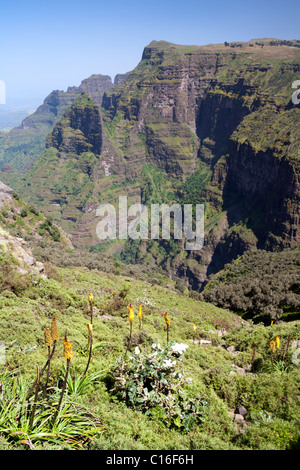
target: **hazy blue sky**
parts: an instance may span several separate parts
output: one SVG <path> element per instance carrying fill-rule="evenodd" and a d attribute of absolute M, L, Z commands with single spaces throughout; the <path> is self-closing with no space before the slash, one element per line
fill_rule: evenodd
<path fill-rule="evenodd" d="M 40 102 L 54 89 L 65 90 L 68 86 L 79 85 L 81 80 L 95 73 L 107 74 L 113 77 L 118 73 L 123 73 L 133 69 L 141 59 L 143 48 L 153 40 L 164 40 L 180 44 L 195 44 L 220 43 L 226 41 L 246 41 L 254 38 L 275 37 L 282 39 L 293 39 L 300 38 L 300 0 L 271 1 L 261 0 L 228 0 L 224 1 L 200 0 L 155 0 L 151 1 L 123 0 L 83 0 L 54 0 L 47 2 L 32 0 L 0 0 L 0 80 L 5 80 L 7 92 L 7 104 L 24 101 L 29 103 Z"/>

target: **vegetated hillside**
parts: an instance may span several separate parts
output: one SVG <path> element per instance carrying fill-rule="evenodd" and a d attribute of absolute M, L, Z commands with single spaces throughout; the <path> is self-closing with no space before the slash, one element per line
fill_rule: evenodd
<path fill-rule="evenodd" d="M 247 43 L 201 46 L 182 46 L 155 40 L 144 49 L 142 60 L 134 70 L 115 82 L 113 87 L 96 97 L 97 82 L 92 92 L 79 96 L 56 123 L 47 139 L 47 148 L 26 174 L 8 173 L 4 175 L 25 200 L 37 204 L 71 235 L 74 246 L 97 252 L 109 250 L 128 263 L 143 263 L 147 266 L 158 265 L 173 279 L 181 278 L 184 287 L 201 291 L 210 274 L 218 272 L 225 265 L 252 248 L 274 251 L 296 246 L 299 241 L 299 107 L 292 103 L 292 84 L 300 75 L 300 51 L 297 40 L 290 43 L 272 40 L 255 40 Z M 202 250 L 187 252 L 183 247 L 184 241 L 165 240 L 100 242 L 96 234 L 96 210 L 99 204 L 107 202 L 117 205 L 119 195 L 128 195 L 128 206 L 133 202 L 154 203 L 205 204 L 205 245 Z M 97 150 L 89 137 L 91 130 L 97 138 Z"/>
<path fill-rule="evenodd" d="M 0 407 L 0 446 L 2 450 L 30 449 L 157 450 L 272 450 L 299 449 L 299 397 L 300 375 L 296 356 L 299 345 L 299 322 L 254 325 L 227 311 L 176 292 L 171 281 L 161 277 L 161 286 L 155 277 L 151 283 L 148 272 L 144 274 L 146 281 L 122 274 L 124 268 L 121 262 L 114 274 L 87 267 L 60 268 L 49 263 L 43 276 L 30 272 L 24 273 L 17 269 L 18 261 L 13 254 L 1 246 L 0 261 L 0 359 L 1 398 Z M 133 305 L 134 317 L 131 331 L 127 305 Z M 167 333 L 164 313 L 168 314 L 170 325 Z M 143 316 L 140 324 L 138 313 L 141 304 Z"/>
<path fill-rule="evenodd" d="M 291 320 L 300 319 L 300 253 L 299 249 L 273 253 L 260 250 L 246 253 L 230 264 L 226 265 L 223 270 L 210 277 L 201 296 L 202 299 L 220 307 L 228 309 L 237 313 L 244 318 L 251 318 L 256 322 L 261 321 L 268 322 L 281 319 L 290 321 Z"/>
<path fill-rule="evenodd" d="M 73 248 L 72 244 L 70 240 L 60 227 L 56 225 L 50 217 L 46 217 L 43 213 L 39 212 L 35 206 L 27 204 L 21 200 L 19 195 L 13 191 L 14 190 L 0 181 L 0 220 L 1 228 L 8 232 L 12 236 L 23 240 L 25 243 L 34 239 L 40 243 L 52 241 L 65 248 Z"/>

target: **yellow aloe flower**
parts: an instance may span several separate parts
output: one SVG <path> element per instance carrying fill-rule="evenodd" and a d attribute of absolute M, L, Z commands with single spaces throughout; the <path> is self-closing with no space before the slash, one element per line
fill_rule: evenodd
<path fill-rule="evenodd" d="M 276 348 L 278 349 L 280 346 L 280 340 L 278 334 L 275 339 Z"/>
<path fill-rule="evenodd" d="M 166 311 L 164 314 L 164 316 L 166 323 L 167 327 L 171 326 L 170 325 L 170 320 Z"/>
<path fill-rule="evenodd" d="M 142 308 L 142 304 L 140 304 L 139 309 L 138 316 L 139 320 L 141 320 L 143 316 Z"/>
<path fill-rule="evenodd" d="M 64 349 L 64 359 L 69 360 L 73 358 L 72 345 L 72 343 L 68 340 L 64 338 L 63 337 Z"/>
<path fill-rule="evenodd" d="M 196 334 L 197 327 L 195 323 L 193 325 L 194 334 Z"/>
<path fill-rule="evenodd" d="M 270 352 L 273 353 L 275 349 L 275 341 L 270 341 L 269 345 L 270 343 Z"/>
<path fill-rule="evenodd" d="M 128 310 L 129 320 L 130 324 L 132 324 L 134 319 L 134 312 L 133 307 L 130 303 L 130 305 L 128 305 Z"/>
<path fill-rule="evenodd" d="M 88 297 L 90 305 L 91 303 L 92 305 L 93 299 L 93 295 L 91 292 Z"/>
<path fill-rule="evenodd" d="M 57 341 L 59 337 L 57 325 L 56 315 L 54 315 L 52 316 L 51 327 L 51 333 L 53 341 Z"/>
<path fill-rule="evenodd" d="M 273 325 L 274 321 L 272 319 L 271 323 L 271 327 Z"/>
<path fill-rule="evenodd" d="M 50 347 L 51 346 L 53 341 L 52 342 L 52 338 L 51 333 L 49 328 L 45 328 L 45 343 L 47 347 Z"/>

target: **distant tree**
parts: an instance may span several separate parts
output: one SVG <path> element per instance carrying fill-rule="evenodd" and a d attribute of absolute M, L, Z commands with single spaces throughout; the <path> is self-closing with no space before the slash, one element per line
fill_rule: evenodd
<path fill-rule="evenodd" d="M 25 208 L 21 210 L 20 215 L 21 217 L 25 217 L 29 214 L 27 214 L 27 211 Z"/>
<path fill-rule="evenodd" d="M 226 308 L 237 313 L 261 320 L 268 321 L 290 315 L 294 318 L 300 318 L 300 253 L 292 250 L 280 253 L 275 253 L 259 250 L 252 253 L 247 253 L 235 261 L 225 266 L 221 272 L 210 277 L 209 282 L 202 294 L 202 300 L 212 303 L 220 307 Z"/>

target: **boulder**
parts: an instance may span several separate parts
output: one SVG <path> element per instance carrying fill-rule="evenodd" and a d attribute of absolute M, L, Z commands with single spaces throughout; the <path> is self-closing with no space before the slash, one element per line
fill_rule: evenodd
<path fill-rule="evenodd" d="M 236 413 L 239 415 L 246 416 L 248 412 L 246 408 L 242 405 L 239 405 L 236 410 Z"/>
<path fill-rule="evenodd" d="M 244 424 L 244 416 L 240 414 L 235 414 L 234 419 L 234 421 L 238 424 Z"/>

